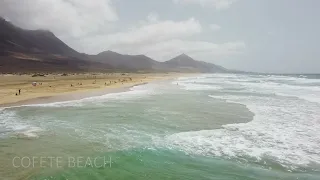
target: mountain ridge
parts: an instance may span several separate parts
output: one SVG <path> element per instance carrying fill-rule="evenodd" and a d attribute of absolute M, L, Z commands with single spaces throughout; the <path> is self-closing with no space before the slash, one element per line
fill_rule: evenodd
<path fill-rule="evenodd" d="M 226 69 L 211 63 L 195 60 L 186 54 L 182 54 L 162 63 L 142 54 L 136 55 L 130 55 L 122 54 L 109 50 L 101 52 L 95 55 L 90 55 L 76 51 L 57 37 L 51 31 L 42 29 L 38 30 L 26 30 L 16 26 L 0 17 L 0 73 L 10 72 L 37 71 L 48 71 L 52 72 L 57 71 L 122 71 L 169 72 L 173 71 L 174 72 L 224 72 Z"/>
<path fill-rule="evenodd" d="M 107 50 L 109 51 L 104 51 L 95 55 L 89 55 L 89 59 L 93 61 L 103 63 L 107 63 L 113 67 L 117 69 L 132 70 L 144 70 L 153 69 L 156 64 L 161 63 L 159 62 L 154 60 L 144 55 L 127 55 L 121 54 L 113 51 Z"/>
<path fill-rule="evenodd" d="M 169 60 L 164 62 L 166 64 L 172 67 L 183 69 L 187 69 L 190 71 L 195 71 L 199 70 L 202 72 L 225 72 L 228 70 L 220 66 L 210 63 L 202 61 L 199 61 L 195 60 L 186 54 L 184 53 L 181 54 Z"/>

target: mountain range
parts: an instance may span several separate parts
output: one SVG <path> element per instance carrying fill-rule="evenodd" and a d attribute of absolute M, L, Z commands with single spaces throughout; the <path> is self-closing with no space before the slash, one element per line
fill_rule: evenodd
<path fill-rule="evenodd" d="M 67 45 L 53 34 L 52 32 L 45 30 L 26 30 L 16 26 L 0 17 L 0 73 L 43 72 L 80 72 L 97 71 L 101 72 L 114 71 L 129 71 L 134 72 L 138 71 L 145 72 L 200 72 L 204 73 L 225 72 L 228 70 L 220 66 L 210 63 L 195 60 L 185 54 L 182 54 L 170 60 L 163 62 L 156 61 L 144 55 L 125 55 L 110 51 L 105 51 L 95 55 L 90 55 L 78 52 Z"/>

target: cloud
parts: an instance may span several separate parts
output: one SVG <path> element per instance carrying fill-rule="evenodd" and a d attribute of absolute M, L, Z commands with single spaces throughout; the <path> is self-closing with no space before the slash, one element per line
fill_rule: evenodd
<path fill-rule="evenodd" d="M 154 13 L 150 13 L 147 17 L 147 20 L 150 22 L 154 22 L 158 21 L 159 15 L 158 14 L 153 12 Z"/>
<path fill-rule="evenodd" d="M 95 54 L 107 50 L 112 50 L 126 54 L 145 54 L 157 60 L 166 60 L 181 53 L 185 53 L 199 57 L 217 57 L 233 55 L 242 52 L 245 47 L 244 42 L 230 42 L 219 44 L 209 42 L 194 40 L 203 33 L 203 28 L 199 21 L 192 17 L 182 20 L 164 20 L 160 19 L 158 14 L 154 12 L 148 14 L 145 19 L 136 21 L 135 25 L 127 28 L 121 27 L 120 31 L 115 31 L 110 27 L 115 26 L 120 24 L 115 8 L 110 0 L 97 0 L 93 1 L 81 0 L 42 0 L 24 1 L 2 0 L 0 3 L 0 15 L 10 20 L 15 24 L 21 27 L 31 29 L 48 29 L 54 33 L 69 45 L 79 51 L 91 54 Z M 217 30 L 221 27 L 213 24 L 209 26 L 213 30 Z M 215 4 L 218 8 L 222 5 Z M 202 58 L 198 60 L 207 60 Z"/>
<path fill-rule="evenodd" d="M 221 26 L 220 26 L 216 24 L 211 24 L 210 26 L 209 24 L 210 29 L 214 31 L 217 31 L 221 29 Z"/>
<path fill-rule="evenodd" d="M 204 30 L 198 20 L 191 18 L 182 21 L 162 20 L 151 18 L 150 19 L 150 14 L 146 17 L 147 21 L 135 27 L 131 27 L 124 31 L 84 39 L 80 44 L 85 44 L 90 51 L 96 53 L 107 50 L 112 50 L 120 53 L 136 55 L 137 54 L 144 54 L 157 60 L 164 61 L 169 59 L 182 53 L 186 53 L 200 60 L 205 60 L 209 61 L 213 58 L 217 58 L 235 55 L 243 52 L 246 47 L 245 43 L 241 41 L 229 42 L 218 44 L 203 41 L 191 40 L 187 40 L 201 34 Z"/>
<path fill-rule="evenodd" d="M 197 20 L 193 18 L 188 19 L 183 21 L 175 21 L 169 20 L 149 22 L 143 24 L 137 27 L 131 27 L 125 31 L 91 37 L 83 40 L 82 44 L 86 45 L 95 43 L 95 45 L 91 46 L 91 50 L 95 53 L 108 49 L 114 49 L 123 48 L 127 47 L 134 48 L 138 46 L 144 46 L 168 40 L 176 38 L 185 38 L 202 32 L 202 26 Z M 146 18 L 149 19 L 149 16 Z"/>
<path fill-rule="evenodd" d="M 179 4 L 194 4 L 199 5 L 203 7 L 212 7 L 218 10 L 225 9 L 229 8 L 233 3 L 237 1 L 238 0 L 173 0 L 174 3 Z"/>
<path fill-rule="evenodd" d="M 24 1 L 12 0 L 2 0 L 0 3 L 0 16 L 7 18 L 15 24 L 21 27 L 29 29 L 47 29 L 59 36 L 65 36 L 80 37 L 91 33 L 95 33 L 103 29 L 107 29 L 110 27 L 109 23 L 118 20 L 118 15 L 110 0 L 96 0 L 92 1 L 84 0 L 34 0 L 30 1 L 28 0 Z"/>
<path fill-rule="evenodd" d="M 201 33 L 202 27 L 198 21 L 193 18 L 183 21 L 177 21 L 177 22 L 169 20 L 156 22 L 142 26 L 137 28 L 133 28 L 126 32 L 122 32 L 111 34 L 109 40 L 118 44 L 123 44 L 121 45 L 130 44 L 142 44 L 152 42 L 157 42 L 166 40 L 171 39 L 177 37 L 185 37 L 196 34 Z"/>

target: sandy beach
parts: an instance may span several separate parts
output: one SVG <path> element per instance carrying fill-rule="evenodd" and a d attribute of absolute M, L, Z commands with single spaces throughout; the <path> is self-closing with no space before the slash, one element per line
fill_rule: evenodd
<path fill-rule="evenodd" d="M 87 97 L 101 95 L 113 92 L 123 91 L 133 86 L 157 80 L 163 80 L 175 78 L 180 76 L 183 74 L 175 73 L 158 73 L 150 74 L 128 73 L 88 73 L 84 74 L 50 74 L 32 77 L 34 75 L 13 75 L 9 74 L 5 75 L 0 75 L 0 107 L 37 103 L 41 103 L 79 99 Z"/>

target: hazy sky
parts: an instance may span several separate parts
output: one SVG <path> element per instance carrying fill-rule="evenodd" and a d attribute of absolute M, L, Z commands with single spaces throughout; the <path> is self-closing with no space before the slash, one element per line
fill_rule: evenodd
<path fill-rule="evenodd" d="M 320 73 L 320 0 L 91 0 L 0 0 L 0 15 L 6 19 L 21 27 L 29 29 L 49 29 L 70 46 L 78 51 L 93 54 L 106 50 L 111 50 L 127 54 L 143 54 L 160 61 L 164 61 L 182 53 L 185 53 L 196 59 L 215 63 L 231 69 L 265 72 L 297 72 Z"/>

